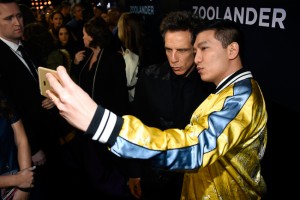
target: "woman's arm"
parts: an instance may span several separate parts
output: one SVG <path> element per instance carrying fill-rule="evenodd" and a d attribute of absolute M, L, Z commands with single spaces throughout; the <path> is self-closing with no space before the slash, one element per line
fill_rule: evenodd
<path fill-rule="evenodd" d="M 17 147 L 18 151 L 18 160 L 20 171 L 24 169 L 29 168 L 32 166 L 31 159 L 31 153 L 29 144 L 24 128 L 23 124 L 21 120 L 18 120 L 16 123 L 12 124 L 12 126 L 14 133 L 15 143 Z"/>
<path fill-rule="evenodd" d="M 11 125 L 14 133 L 15 145 L 16 143 L 18 154 L 18 162 L 20 170 L 18 173 L 10 175 L 2 175 L 0 181 L 0 188 L 5 187 L 12 187 L 29 188 L 33 187 L 34 171 L 33 173 L 34 168 L 31 163 L 31 155 L 30 148 L 24 128 L 21 120 L 17 121 Z"/>

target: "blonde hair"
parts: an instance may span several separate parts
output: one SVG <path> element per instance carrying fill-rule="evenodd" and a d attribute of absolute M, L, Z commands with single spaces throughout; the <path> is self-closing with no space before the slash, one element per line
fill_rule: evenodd
<path fill-rule="evenodd" d="M 144 31 L 143 22 L 141 18 L 138 14 L 129 12 L 124 12 L 120 17 L 118 23 L 118 36 L 124 46 L 124 47 L 141 56 L 142 52 L 142 48 L 144 36 Z"/>

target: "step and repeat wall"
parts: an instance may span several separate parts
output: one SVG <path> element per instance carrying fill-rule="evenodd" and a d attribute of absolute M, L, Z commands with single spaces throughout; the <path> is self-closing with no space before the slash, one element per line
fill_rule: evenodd
<path fill-rule="evenodd" d="M 120 2 L 127 11 L 133 12 L 141 14 L 144 18 L 149 31 L 153 31 L 153 35 L 159 33 L 159 23 L 166 13 L 175 10 L 187 10 L 202 18 L 206 19 L 223 18 L 235 21 L 240 24 L 245 34 L 245 65 L 251 69 L 255 77 L 259 82 L 266 98 L 284 106 L 296 112 L 300 112 L 300 105 L 298 97 L 300 92 L 299 73 L 300 64 L 299 60 L 300 56 L 300 8 L 296 5 L 297 1 L 287 0 L 223 0 L 130 0 Z"/>

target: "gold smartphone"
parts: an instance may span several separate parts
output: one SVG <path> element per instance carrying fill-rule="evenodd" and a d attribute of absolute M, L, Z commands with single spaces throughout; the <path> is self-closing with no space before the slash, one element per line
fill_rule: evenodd
<path fill-rule="evenodd" d="M 48 97 L 46 93 L 47 90 L 51 90 L 51 87 L 49 82 L 46 77 L 46 73 L 52 73 L 57 79 L 57 72 L 55 70 L 43 67 L 38 67 L 39 84 L 40 90 L 40 94 L 46 97 Z"/>

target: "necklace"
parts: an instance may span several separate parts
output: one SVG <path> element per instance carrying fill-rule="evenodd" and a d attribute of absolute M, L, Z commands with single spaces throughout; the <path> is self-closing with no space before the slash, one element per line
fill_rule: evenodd
<path fill-rule="evenodd" d="M 92 99 L 94 99 L 94 92 L 96 77 L 99 66 L 100 61 L 102 57 L 102 54 L 104 50 L 103 48 L 100 53 L 100 55 L 97 61 L 95 72 L 93 77 L 92 90 Z M 86 67 L 89 62 L 88 62 L 91 58 L 93 55 L 93 53 L 92 53 L 87 60 L 85 64 L 80 71 L 79 76 L 79 84 L 81 84 L 81 75 L 84 68 L 86 68 Z"/>

